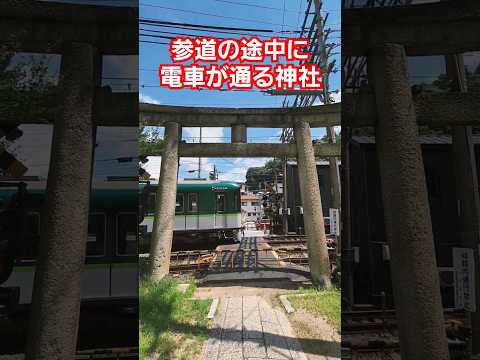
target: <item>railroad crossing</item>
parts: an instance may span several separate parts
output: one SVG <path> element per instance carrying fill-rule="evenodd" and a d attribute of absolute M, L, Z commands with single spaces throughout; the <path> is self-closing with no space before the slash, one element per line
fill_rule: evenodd
<path fill-rule="evenodd" d="M 243 237 L 239 243 L 226 245 L 219 245 L 213 250 L 192 250 L 171 252 L 170 261 L 170 272 L 207 271 L 210 273 L 227 272 L 237 272 L 284 269 L 290 266 L 291 269 L 303 269 L 308 268 L 308 254 L 307 241 L 305 236 L 270 236 L 249 237 Z M 333 238 L 327 237 L 330 262 L 333 265 L 336 261 L 336 251 Z M 294 264 L 301 265 L 301 267 L 291 266 Z"/>

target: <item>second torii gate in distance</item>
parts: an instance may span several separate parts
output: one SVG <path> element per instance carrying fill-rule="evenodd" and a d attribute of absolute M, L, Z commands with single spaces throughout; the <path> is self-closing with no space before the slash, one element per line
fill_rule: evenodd
<path fill-rule="evenodd" d="M 150 250 L 150 268 L 149 273 L 152 280 L 162 279 L 169 271 L 169 264 L 175 216 L 176 189 L 179 157 L 251 157 L 282 156 L 297 157 L 298 162 L 301 196 L 304 209 L 305 228 L 307 237 L 310 270 L 314 284 L 321 287 L 331 286 L 330 275 L 330 266 L 326 241 L 324 222 L 315 160 L 315 156 L 340 156 L 340 147 L 335 144 L 312 145 L 310 128 L 340 125 L 341 104 L 335 104 L 304 108 L 287 109 L 283 108 L 240 109 L 222 108 L 198 108 L 167 106 L 148 104 L 140 104 L 140 115 L 143 122 L 148 125 L 165 127 L 164 144 L 157 197 L 156 210 Z M 182 126 L 193 127 L 232 127 L 231 143 L 180 144 Z M 280 128 L 293 127 L 296 144 L 271 144 L 247 143 L 247 127 Z"/>

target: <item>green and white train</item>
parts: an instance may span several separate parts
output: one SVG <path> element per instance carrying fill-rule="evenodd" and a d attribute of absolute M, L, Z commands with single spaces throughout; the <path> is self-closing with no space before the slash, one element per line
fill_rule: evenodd
<path fill-rule="evenodd" d="M 240 186 L 234 182 L 220 181 L 185 180 L 178 183 L 176 201 L 174 235 L 176 239 L 190 239 L 207 238 L 221 240 L 233 239 L 237 241 L 241 227 L 241 215 Z M 142 210 L 144 218 L 141 224 L 144 234 L 150 234 L 153 227 L 156 196 L 158 184 L 141 184 L 141 192 Z"/>
<path fill-rule="evenodd" d="M 85 266 L 82 276 L 82 285 L 81 294 L 82 300 L 97 301 L 114 300 L 119 303 L 137 303 L 138 271 L 137 267 L 138 233 L 138 181 L 115 181 L 109 182 L 93 183 L 90 206 Z M 33 182 L 26 184 L 26 193 L 22 197 L 21 204 L 15 204 L 18 195 L 17 184 L 0 182 L 0 200 L 3 208 L 0 214 L 0 264 L 0 286 L 12 288 L 19 288 L 19 304 L 30 304 L 34 280 L 36 251 L 39 244 L 42 219 L 42 209 L 45 198 L 45 182 Z M 22 224 L 20 218 L 24 219 Z"/>

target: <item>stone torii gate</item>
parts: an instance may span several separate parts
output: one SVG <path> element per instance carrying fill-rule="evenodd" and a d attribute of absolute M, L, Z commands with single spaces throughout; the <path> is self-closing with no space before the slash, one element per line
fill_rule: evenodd
<path fill-rule="evenodd" d="M 16 125 L 31 123 L 54 123 L 52 148 L 46 194 L 46 210 L 42 217 L 41 242 L 37 258 L 32 302 L 26 351 L 26 359 L 73 359 L 76 351 L 80 304 L 81 275 L 84 267 L 85 259 L 92 163 L 95 139 L 95 126 L 138 126 L 138 93 L 113 94 L 101 88 L 102 55 L 138 55 L 138 9 L 117 7 L 77 5 L 20 0 L 0 2 L 0 41 L 18 36 L 19 52 L 62 54 L 58 96 L 55 103 L 50 104 L 52 111 L 39 117 L 33 114 L 23 119 L 12 117 L 8 108 L 0 107 L 1 124 Z"/>
<path fill-rule="evenodd" d="M 304 211 L 305 229 L 307 237 L 310 270 L 314 283 L 319 286 L 330 287 L 330 266 L 326 241 L 321 199 L 315 160 L 315 156 L 331 157 L 340 155 L 339 145 L 333 144 L 313 145 L 310 131 L 311 127 L 335 126 L 340 124 L 340 104 L 335 104 L 304 108 L 287 109 L 283 108 L 240 109 L 222 108 L 195 108 L 167 106 L 148 104 L 140 104 L 140 116 L 145 125 L 165 126 L 164 148 L 162 154 L 162 159 L 150 253 L 150 277 L 156 281 L 168 274 L 175 215 L 176 189 L 179 157 L 255 157 L 280 156 L 297 157 L 301 195 Z M 224 144 L 212 143 L 193 144 L 179 143 L 182 127 L 231 127 L 232 133 L 231 143 Z M 294 128 L 295 144 L 269 144 L 247 143 L 247 127 L 281 128 L 290 127 Z"/>
<path fill-rule="evenodd" d="M 458 53 L 480 50 L 480 7 L 471 0 L 399 7 L 366 9 L 344 9 L 342 16 L 343 45 L 342 54 L 346 56 L 367 56 L 369 86 L 356 95 L 344 95 L 343 102 L 342 125 L 350 127 L 375 126 L 378 158 L 382 189 L 386 234 L 391 250 L 392 283 L 399 330 L 402 358 L 430 360 L 449 359 L 440 294 L 439 277 L 436 261 L 423 161 L 420 147 L 417 143 L 418 124 L 437 126 L 453 126 L 453 146 L 459 184 L 456 189 L 462 210 L 461 232 L 464 246 L 475 249 L 477 281 L 476 294 L 480 299 L 479 258 L 478 254 L 480 209 L 474 156 L 471 138 L 471 125 L 480 125 L 480 95 L 467 92 L 461 74 L 462 66 L 451 67 L 448 73 L 457 83 L 458 92 L 412 95 L 407 75 L 407 55 L 448 55 L 451 63 Z M 472 350 L 474 354 L 480 353 L 480 309 L 471 315 L 473 335 Z"/>

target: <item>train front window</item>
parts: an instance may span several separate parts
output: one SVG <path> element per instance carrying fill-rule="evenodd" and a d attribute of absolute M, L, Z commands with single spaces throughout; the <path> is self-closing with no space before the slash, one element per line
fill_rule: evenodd
<path fill-rule="evenodd" d="M 176 197 L 176 207 L 175 212 L 178 213 L 183 213 L 184 211 L 184 196 L 182 193 L 178 193 Z"/>
<path fill-rule="evenodd" d="M 137 214 L 133 213 L 125 213 L 117 215 L 117 255 L 137 255 L 137 237 L 138 221 Z"/>
<path fill-rule="evenodd" d="M 217 194 L 216 197 L 216 206 L 217 212 L 224 212 L 226 207 L 226 201 L 225 194 L 221 193 L 223 194 Z"/>
<path fill-rule="evenodd" d="M 89 215 L 86 256 L 103 256 L 105 253 L 106 221 L 106 217 L 105 214 L 97 213 L 93 213 Z"/>
<path fill-rule="evenodd" d="M 188 212 L 194 213 L 198 212 L 198 195 L 195 193 L 189 193 L 188 196 Z"/>

